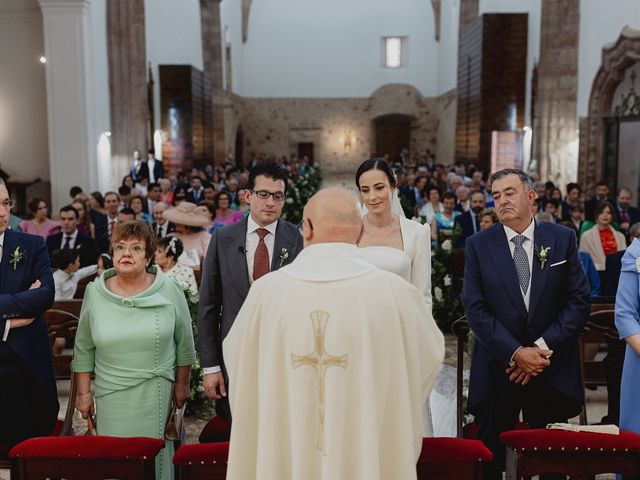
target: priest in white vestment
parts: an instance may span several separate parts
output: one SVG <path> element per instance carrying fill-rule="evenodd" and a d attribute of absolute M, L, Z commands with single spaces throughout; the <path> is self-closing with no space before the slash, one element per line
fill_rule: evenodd
<path fill-rule="evenodd" d="M 268 274 L 254 283 L 223 346 L 230 382 L 229 400 L 233 418 L 227 480 L 403 480 L 416 478 L 416 463 L 421 452 L 424 406 L 444 356 L 444 338 L 427 311 L 423 297 L 417 289 L 397 275 L 378 269 L 364 260 L 355 244 L 361 230 L 361 220 L 355 196 L 343 189 L 333 188 L 318 192 L 305 207 L 303 233 L 305 248 L 292 264 Z"/>

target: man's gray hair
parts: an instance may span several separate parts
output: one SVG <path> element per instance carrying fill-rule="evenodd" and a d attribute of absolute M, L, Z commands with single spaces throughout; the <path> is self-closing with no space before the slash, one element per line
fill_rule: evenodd
<path fill-rule="evenodd" d="M 635 222 L 629 229 L 629 234 L 632 239 L 635 238 L 640 238 L 640 222 Z"/>
<path fill-rule="evenodd" d="M 512 168 L 508 168 L 496 172 L 491 175 L 489 179 L 489 185 L 491 186 L 495 181 L 504 177 L 508 175 L 517 175 L 524 186 L 526 191 L 533 190 L 533 180 L 528 174 L 523 171 L 519 169 Z"/>

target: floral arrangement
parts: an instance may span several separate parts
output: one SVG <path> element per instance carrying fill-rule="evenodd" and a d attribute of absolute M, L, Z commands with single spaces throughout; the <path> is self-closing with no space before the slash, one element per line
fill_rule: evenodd
<path fill-rule="evenodd" d="M 441 330 L 446 333 L 450 333 L 452 323 L 463 315 L 463 310 L 460 299 L 461 285 L 453 277 L 455 253 L 456 249 L 454 247 L 458 238 L 462 233 L 458 225 L 451 236 L 450 236 L 439 245 L 435 246 L 432 251 L 432 277 L 433 316 Z"/>
<path fill-rule="evenodd" d="M 286 197 L 285 204 L 283 209 L 282 218 L 292 223 L 297 224 L 302 220 L 303 210 L 309 198 L 319 190 L 322 178 L 318 167 L 308 166 L 303 174 L 296 178 L 290 178 L 286 191 Z"/>

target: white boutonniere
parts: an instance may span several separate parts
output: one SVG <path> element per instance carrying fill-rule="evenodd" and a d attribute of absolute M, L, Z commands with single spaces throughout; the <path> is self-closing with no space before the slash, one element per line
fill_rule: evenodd
<path fill-rule="evenodd" d="M 282 267 L 283 265 L 289 257 L 288 249 L 286 248 L 282 248 L 280 256 L 280 260 L 279 267 Z"/>
<path fill-rule="evenodd" d="M 80 244 L 76 244 L 75 247 L 75 249 L 80 249 L 82 245 Z"/>
<path fill-rule="evenodd" d="M 15 271 L 17 267 L 17 264 L 24 258 L 25 252 L 24 250 L 21 250 L 19 246 L 12 252 L 10 259 L 10 263 Z"/>
<path fill-rule="evenodd" d="M 550 247 L 544 247 L 540 246 L 536 251 L 535 249 L 535 253 L 537 257 L 540 262 L 541 268 L 542 271 L 549 257 L 550 249 Z"/>

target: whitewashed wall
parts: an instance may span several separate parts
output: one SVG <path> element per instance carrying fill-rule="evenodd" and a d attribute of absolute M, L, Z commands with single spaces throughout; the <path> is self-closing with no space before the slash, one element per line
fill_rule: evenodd
<path fill-rule="evenodd" d="M 248 40 L 244 45 L 241 39 L 240 0 L 224 0 L 222 4 L 222 22 L 229 30 L 233 55 L 233 83 L 235 92 L 246 97 L 367 97 L 380 86 L 391 83 L 404 83 L 414 86 L 425 96 L 436 96 L 439 92 L 438 44 L 434 37 L 434 17 L 430 2 L 425 0 L 395 0 L 391 2 L 364 0 L 254 0 L 249 21 Z M 405 36 L 409 37 L 407 68 L 393 69 L 382 69 L 381 36 Z"/>
<path fill-rule="evenodd" d="M 47 112 L 45 72 L 45 66 L 39 62 L 39 57 L 44 54 L 44 44 L 42 26 L 42 18 L 37 0 L 3 0 L 0 4 L 0 80 L 0 166 L 15 180 L 32 180 L 38 177 L 49 180 Z"/>
<path fill-rule="evenodd" d="M 203 70 L 203 61 L 201 35 L 200 10 L 199 0 L 145 0 L 145 18 L 146 50 L 147 62 L 151 63 L 154 82 L 154 121 L 156 130 L 160 128 L 160 103 L 158 65 L 162 64 L 183 65 L 191 65 L 199 69 Z"/>

